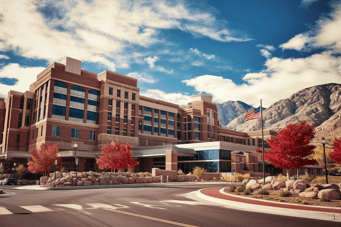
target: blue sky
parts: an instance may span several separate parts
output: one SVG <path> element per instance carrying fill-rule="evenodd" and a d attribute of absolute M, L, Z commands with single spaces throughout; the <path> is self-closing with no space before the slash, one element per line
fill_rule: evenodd
<path fill-rule="evenodd" d="M 110 70 L 139 79 L 140 94 L 151 97 L 183 105 L 189 102 L 189 96 L 202 93 L 213 95 L 213 101 L 219 103 L 229 100 L 239 100 L 255 106 L 259 106 L 259 100 L 263 99 L 263 106 L 267 107 L 273 103 L 307 87 L 333 82 L 341 84 L 341 1 L 305 0 L 270 0 L 256 1 L 252 0 L 160 1 L 89 0 L 69 1 L 51 1 L 17 0 L 15 1 L 0 1 L 0 95 L 4 96 L 11 90 L 24 91 L 29 89 L 29 85 L 36 80 L 36 75 L 53 62 L 60 62 L 66 56 L 82 60 L 82 68 L 95 73 Z"/>

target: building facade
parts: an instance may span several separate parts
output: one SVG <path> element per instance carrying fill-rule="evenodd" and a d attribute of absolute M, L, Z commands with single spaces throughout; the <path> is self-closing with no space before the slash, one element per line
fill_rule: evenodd
<path fill-rule="evenodd" d="M 225 129 L 220 126 L 216 104 L 212 103 L 212 97 L 208 95 L 195 95 L 191 97 L 191 102 L 181 107 L 175 104 L 150 98 L 140 95 L 136 79 L 109 71 L 96 74 L 81 69 L 81 61 L 67 57 L 62 63 L 53 63 L 37 76 L 37 80 L 24 92 L 10 91 L 6 99 L 0 99 L 0 135 L 2 140 L 0 160 L 3 166 L 12 167 L 13 165 L 26 164 L 30 148 L 39 148 L 41 144 L 53 143 L 58 145 L 63 162 L 62 166 L 69 170 L 75 169 L 75 154 L 79 160 L 79 170 L 97 170 L 96 159 L 105 145 L 114 141 L 132 144 L 133 156 L 141 163 L 135 167 L 135 171 L 150 171 L 154 168 L 173 170 L 181 169 L 186 173 L 190 172 L 196 166 L 203 167 L 210 172 L 251 171 L 256 172 L 261 170 L 261 154 L 256 152 L 256 148 L 261 146 L 261 132 L 244 133 Z M 264 140 L 277 136 L 275 131 L 264 131 Z M 72 148 L 72 144 L 77 144 L 77 152 Z M 266 141 L 265 148 L 269 148 Z M 272 169 L 267 172 L 275 171 Z"/>

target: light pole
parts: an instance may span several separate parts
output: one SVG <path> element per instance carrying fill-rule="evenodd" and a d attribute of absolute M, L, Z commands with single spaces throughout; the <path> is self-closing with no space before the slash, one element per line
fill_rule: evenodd
<path fill-rule="evenodd" d="M 56 181 L 56 167 L 58 163 L 58 162 L 57 158 L 55 161 L 55 165 L 54 178 L 54 187 L 56 187 L 55 183 Z"/>
<path fill-rule="evenodd" d="M 76 179 L 75 184 L 77 187 L 77 168 L 78 164 L 77 153 L 77 145 L 78 147 L 77 143 L 76 143 L 71 146 L 74 148 L 75 152 L 75 159 L 76 169 L 75 167 L 76 171 Z"/>
<path fill-rule="evenodd" d="M 326 158 L 325 149 L 326 139 L 323 137 L 322 136 L 321 142 L 323 145 L 324 158 L 325 170 L 326 184 L 328 184 L 328 178 L 327 173 L 328 175 L 327 171 Z"/>

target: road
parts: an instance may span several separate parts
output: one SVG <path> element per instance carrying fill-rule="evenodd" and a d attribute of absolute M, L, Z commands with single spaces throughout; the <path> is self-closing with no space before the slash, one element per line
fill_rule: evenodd
<path fill-rule="evenodd" d="M 341 223 L 266 214 L 236 210 L 212 203 L 189 199 L 187 195 L 202 188 L 215 187 L 226 187 L 226 184 L 219 185 L 201 184 L 178 184 L 160 188 L 122 188 L 100 189 L 68 190 L 57 191 L 49 190 L 15 190 L 13 186 L 0 186 L 6 194 L 0 195 L 0 227 L 11 226 L 46 226 L 50 227 L 61 226 L 143 226 L 149 227 L 158 226 L 269 226 L 300 226 L 320 226 L 340 226 Z"/>

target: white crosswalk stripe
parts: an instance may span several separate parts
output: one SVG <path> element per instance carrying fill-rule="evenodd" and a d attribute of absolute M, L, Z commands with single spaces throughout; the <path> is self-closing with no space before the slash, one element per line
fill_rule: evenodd
<path fill-rule="evenodd" d="M 191 201 L 175 200 L 163 200 L 165 201 L 161 201 L 159 202 L 172 203 L 182 204 L 189 205 L 200 205 L 200 203 L 195 201 Z"/>
<path fill-rule="evenodd" d="M 32 213 L 43 212 L 47 212 L 52 211 L 51 209 L 44 207 L 40 205 L 36 205 L 34 206 L 20 206 L 23 208 L 32 212 Z"/>
<path fill-rule="evenodd" d="M 13 213 L 6 209 L 7 208 L 1 207 L 0 208 L 0 215 L 4 215 L 13 214 Z"/>

